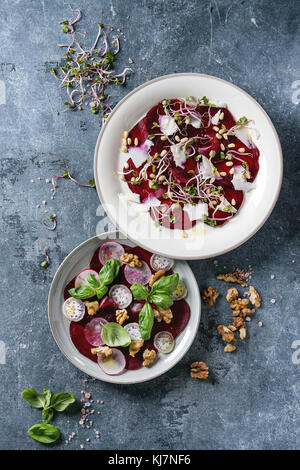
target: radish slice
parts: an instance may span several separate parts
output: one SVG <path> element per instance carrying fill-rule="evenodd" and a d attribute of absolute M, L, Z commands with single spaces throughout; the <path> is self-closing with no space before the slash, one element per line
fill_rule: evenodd
<path fill-rule="evenodd" d="M 93 346 L 101 346 L 105 344 L 102 339 L 101 335 L 102 329 L 102 325 L 99 323 L 104 323 L 104 324 L 108 323 L 107 320 L 101 317 L 97 317 L 93 319 L 85 326 L 84 330 L 84 334 L 85 338 L 88 342 L 90 344 Z"/>
<path fill-rule="evenodd" d="M 117 284 L 112 286 L 109 292 L 109 297 L 116 303 L 118 307 L 122 309 L 128 307 L 132 301 L 132 294 L 131 292 L 125 285 L 121 284 Z"/>
<path fill-rule="evenodd" d="M 119 350 L 115 348 L 111 348 L 112 350 L 112 355 L 107 358 L 103 357 L 98 357 L 98 364 L 105 374 L 109 375 L 118 375 L 122 373 L 125 369 L 126 365 L 126 359 L 123 353 Z"/>
<path fill-rule="evenodd" d="M 140 330 L 139 328 L 139 324 L 134 322 L 135 323 L 128 323 L 128 324 L 124 326 L 124 328 L 128 333 L 132 341 L 143 341 L 143 339 L 141 336 Z"/>
<path fill-rule="evenodd" d="M 116 242 L 112 241 L 103 242 L 99 249 L 99 253 L 98 255 L 100 262 L 104 265 L 107 261 L 111 259 L 115 259 L 119 260 L 122 265 L 122 263 L 120 260 L 121 255 L 125 253 L 125 251 L 122 245 Z"/>
<path fill-rule="evenodd" d="M 97 272 L 95 270 L 91 269 L 84 269 L 84 270 L 80 272 L 77 276 L 75 280 L 75 287 L 81 286 L 84 285 L 89 285 L 88 281 L 87 280 L 88 275 L 90 274 L 94 276 L 99 283 L 99 276 Z"/>
<path fill-rule="evenodd" d="M 63 313 L 68 320 L 76 322 L 81 321 L 85 314 L 85 306 L 82 300 L 73 298 L 74 297 L 70 297 L 64 302 L 63 307 Z"/>
<path fill-rule="evenodd" d="M 166 257 L 155 254 L 153 254 L 150 260 L 150 265 L 153 270 L 156 271 L 162 270 L 166 271 L 171 270 L 174 265 L 174 260 Z"/>
<path fill-rule="evenodd" d="M 186 297 L 187 293 L 187 289 L 184 282 L 180 279 L 177 286 L 175 290 L 172 294 L 172 298 L 176 301 L 180 300 Z"/>
<path fill-rule="evenodd" d="M 148 284 L 151 278 L 151 271 L 148 265 L 143 261 L 142 262 L 142 266 L 140 267 L 131 267 L 128 265 L 125 266 L 124 273 L 126 281 L 130 284 L 138 283 L 144 285 Z"/>
<path fill-rule="evenodd" d="M 169 353 L 174 349 L 175 343 L 173 335 L 170 332 L 166 331 L 161 331 L 155 335 L 153 343 L 156 349 L 160 352 L 164 354 L 168 354 Z"/>

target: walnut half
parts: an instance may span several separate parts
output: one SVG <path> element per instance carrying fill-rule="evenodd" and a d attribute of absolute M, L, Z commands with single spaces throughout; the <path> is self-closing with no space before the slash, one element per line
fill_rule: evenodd
<path fill-rule="evenodd" d="M 193 362 L 190 366 L 190 373 L 191 377 L 196 378 L 203 379 L 207 379 L 209 374 L 208 366 L 203 362 Z"/>
<path fill-rule="evenodd" d="M 131 267 L 141 267 L 142 265 L 142 263 L 139 259 L 137 255 L 130 253 L 125 253 L 121 255 L 120 259 L 124 264 L 128 264 Z"/>
<path fill-rule="evenodd" d="M 154 274 L 151 277 L 149 284 L 149 285 L 151 288 L 154 283 L 155 282 L 163 276 L 164 276 L 165 272 L 164 270 L 160 270 L 158 271 Z"/>
<path fill-rule="evenodd" d="M 221 274 L 217 275 L 217 279 L 220 280 L 222 280 L 226 282 L 235 283 L 242 285 L 240 286 L 245 286 L 247 285 L 245 281 L 235 275 L 236 274 L 230 273 L 226 273 L 228 274 Z"/>
<path fill-rule="evenodd" d="M 164 309 L 160 307 L 157 307 L 157 308 L 153 310 L 154 314 L 154 316 L 158 322 L 162 322 L 160 321 L 164 320 L 164 322 L 168 324 L 171 323 L 173 316 L 172 312 L 170 308 Z"/>
<path fill-rule="evenodd" d="M 84 303 L 87 308 L 87 311 L 88 315 L 92 316 L 96 314 L 99 309 L 99 303 L 96 301 L 91 302 L 87 301 L 84 302 Z"/>
<path fill-rule="evenodd" d="M 230 307 L 233 311 L 233 315 L 236 316 L 244 317 L 253 313 L 254 313 L 255 310 L 251 309 L 248 307 L 249 301 L 249 299 L 243 299 L 239 298 L 230 303 Z"/>
<path fill-rule="evenodd" d="M 129 355 L 133 357 L 138 353 L 143 345 L 143 341 L 137 340 L 132 340 L 132 341 L 129 348 Z"/>
<path fill-rule="evenodd" d="M 219 295 L 219 292 L 214 288 L 210 286 L 208 287 L 202 291 L 202 298 L 204 302 L 207 306 L 213 306 L 215 303 Z"/>
<path fill-rule="evenodd" d="M 129 319 L 129 316 L 126 309 L 119 309 L 121 310 L 116 310 L 115 314 L 116 316 L 116 322 L 120 324 L 121 325 L 123 324 L 125 320 Z"/>
<path fill-rule="evenodd" d="M 222 340 L 229 343 L 229 342 L 233 341 L 237 340 L 236 339 L 232 330 L 224 325 L 219 325 L 217 328 L 218 333 L 222 336 Z"/>
<path fill-rule="evenodd" d="M 98 356 L 99 357 L 104 357 L 106 358 L 111 356 L 112 354 L 112 349 L 107 346 L 98 346 L 100 347 L 92 348 L 91 349 L 91 353 Z"/>
<path fill-rule="evenodd" d="M 148 367 L 154 360 L 156 356 L 156 351 L 154 350 L 145 349 L 145 351 L 143 353 L 143 357 L 144 361 L 143 362 L 143 366 L 144 366 Z"/>
<path fill-rule="evenodd" d="M 250 293 L 250 297 L 249 298 L 251 303 L 256 307 L 260 307 L 261 303 L 261 298 L 259 294 L 256 289 L 252 286 L 250 286 L 249 289 Z"/>
<path fill-rule="evenodd" d="M 227 301 L 230 303 L 238 298 L 238 294 L 239 295 L 237 290 L 234 286 L 233 288 L 228 289 L 226 297 Z"/>

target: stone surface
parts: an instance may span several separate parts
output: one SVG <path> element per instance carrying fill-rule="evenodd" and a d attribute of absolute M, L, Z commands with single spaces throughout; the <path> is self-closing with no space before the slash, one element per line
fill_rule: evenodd
<path fill-rule="evenodd" d="M 295 449 L 299 444 L 299 366 L 295 347 L 300 344 L 298 295 L 299 209 L 299 175 L 296 171 L 300 143 L 299 139 L 300 81 L 299 29 L 300 3 L 296 1 L 218 1 L 140 1 L 77 1 L 73 6 L 83 8 L 84 14 L 80 27 L 93 39 L 100 21 L 124 32 L 118 63 L 120 68 L 132 57 L 134 72 L 126 87 L 113 90 L 114 103 L 135 87 L 152 78 L 172 72 L 202 72 L 218 76 L 233 82 L 247 91 L 265 108 L 276 126 L 283 148 L 285 168 L 283 186 L 276 208 L 264 226 L 252 239 L 236 250 L 218 258 L 218 266 L 211 260 L 190 262 L 201 289 L 211 284 L 222 292 L 215 308 L 203 307 L 201 323 L 197 338 L 186 357 L 167 374 L 149 383 L 127 386 L 117 386 L 89 380 L 88 387 L 94 400 L 103 400 L 104 404 L 95 404 L 94 428 L 82 430 L 79 425 L 80 413 L 56 416 L 55 422 L 63 431 L 63 440 L 51 448 L 79 448 L 81 443 L 88 449 L 257 449 Z M 66 180 L 60 182 L 56 198 L 51 202 L 50 186 L 44 180 L 64 171 L 64 159 L 68 160 L 74 176 L 85 182 L 92 176 L 94 147 L 100 127 L 100 119 L 87 111 L 79 113 L 63 112 L 65 95 L 49 73 L 50 67 L 60 61 L 60 51 L 55 45 L 65 39 L 57 22 L 68 17 L 70 12 L 61 0 L 5 1 L 1 4 L 0 31 L 1 54 L 0 75 L 1 208 L 2 214 L 0 245 L 1 298 L 0 335 L 2 354 L 5 346 L 6 359 L 1 355 L 0 414 L 5 425 L 0 430 L 0 449 L 44 449 L 27 435 L 27 429 L 40 420 L 40 414 L 19 397 L 23 388 L 34 387 L 40 391 L 46 386 L 55 391 L 72 391 L 80 398 L 84 375 L 70 364 L 58 349 L 51 335 L 47 318 L 47 296 L 51 280 L 59 264 L 76 245 L 98 232 L 109 229 L 110 223 L 100 206 L 96 191 L 79 187 Z M 224 294 L 227 286 L 214 278 L 216 273 L 249 266 L 253 267 L 253 283 L 262 294 L 263 303 L 248 327 L 248 337 L 233 354 L 225 354 L 215 327 L 231 318 Z M 206 362 L 210 370 L 210 380 L 202 381 L 189 378 L 189 363 L 200 360 Z M 41 226 L 41 218 L 52 212 L 57 213 L 58 229 L 50 233 Z M 52 262 L 46 271 L 40 267 L 46 245 Z M 73 430 L 77 434 L 67 447 L 64 441 Z M 101 439 L 96 439 L 94 429 L 100 430 Z M 45 199 L 48 205 L 36 208 Z"/>

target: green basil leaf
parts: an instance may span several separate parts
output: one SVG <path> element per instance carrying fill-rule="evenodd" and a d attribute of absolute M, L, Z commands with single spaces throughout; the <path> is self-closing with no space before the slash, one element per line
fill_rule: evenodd
<path fill-rule="evenodd" d="M 170 295 L 158 292 L 156 293 L 151 293 L 150 296 L 150 301 L 156 305 L 157 306 L 163 308 L 169 308 L 172 304 L 173 306 L 174 301 L 172 297 Z"/>
<path fill-rule="evenodd" d="M 28 434 L 34 439 L 39 442 L 44 444 L 48 444 L 54 442 L 58 440 L 60 436 L 60 430 L 56 427 L 52 425 L 48 424 L 35 424 L 28 430 Z"/>
<path fill-rule="evenodd" d="M 130 288 L 135 299 L 138 300 L 148 300 L 149 294 L 149 293 L 146 287 L 143 285 L 135 283 Z"/>
<path fill-rule="evenodd" d="M 73 394 L 67 393 L 57 393 L 52 396 L 50 404 L 52 408 L 59 412 L 64 411 L 70 404 L 75 402 L 76 400 L 75 396 Z"/>
<path fill-rule="evenodd" d="M 97 297 L 99 300 L 103 298 L 104 296 L 108 291 L 108 290 L 107 286 L 103 285 L 99 286 L 96 290 L 96 293 Z"/>
<path fill-rule="evenodd" d="M 98 287 L 99 287 L 99 283 L 95 277 L 94 275 L 90 274 L 89 274 L 87 278 L 88 283 L 95 289 Z"/>
<path fill-rule="evenodd" d="M 45 424 L 49 424 L 53 418 L 54 414 L 54 412 L 52 408 L 46 408 L 48 409 L 43 409 L 42 414 L 43 423 Z"/>
<path fill-rule="evenodd" d="M 49 388 L 44 388 L 43 391 L 43 395 L 45 399 L 45 408 L 49 407 L 52 394 Z"/>
<path fill-rule="evenodd" d="M 37 392 L 33 389 L 26 389 L 21 393 L 21 397 L 27 401 L 30 405 L 36 408 L 44 408 L 45 404 L 45 397 Z"/>
<path fill-rule="evenodd" d="M 95 294 L 95 289 L 91 288 L 93 287 L 83 285 L 75 288 L 73 288 L 68 291 L 71 296 L 75 298 L 82 299 L 86 299 L 94 296 Z"/>
<path fill-rule="evenodd" d="M 146 340 L 150 339 L 152 329 L 154 321 L 154 313 L 152 308 L 148 301 L 146 302 L 139 314 L 139 327 L 141 335 L 144 340 Z"/>
<path fill-rule="evenodd" d="M 164 276 L 157 280 L 153 285 L 151 291 L 151 293 L 155 293 L 159 292 L 165 294 L 171 295 L 174 292 L 177 287 L 179 281 L 179 277 L 178 272 L 174 274 L 168 276 Z"/>
<path fill-rule="evenodd" d="M 114 347 L 122 346 L 123 347 L 129 346 L 131 343 L 131 338 L 127 332 L 122 326 L 115 322 L 111 322 L 102 325 L 101 337 L 103 341 L 107 346 Z"/>
<path fill-rule="evenodd" d="M 99 273 L 99 279 L 101 284 L 108 285 L 112 283 L 117 276 L 119 272 L 120 266 L 120 262 L 116 259 L 110 259 L 110 260 L 106 262 L 102 268 Z"/>

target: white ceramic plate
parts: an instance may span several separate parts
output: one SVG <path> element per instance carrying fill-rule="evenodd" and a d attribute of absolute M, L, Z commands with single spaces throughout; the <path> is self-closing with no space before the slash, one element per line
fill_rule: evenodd
<path fill-rule="evenodd" d="M 103 206 L 113 223 L 129 238 L 150 251 L 178 259 L 201 259 L 216 256 L 234 249 L 253 236 L 268 218 L 278 198 L 282 180 L 282 151 L 276 131 L 269 117 L 257 102 L 245 92 L 231 83 L 212 76 L 186 73 L 163 76 L 143 84 L 131 92 L 116 106 L 99 134 L 95 150 L 94 171 L 97 190 Z M 255 121 L 255 126 L 260 134 L 259 140 L 253 139 L 260 151 L 260 169 L 255 182 L 257 187 L 246 194 L 243 205 L 236 216 L 225 225 L 215 228 L 202 224 L 202 228 L 190 234 L 188 238 L 182 238 L 180 230 L 170 230 L 164 227 L 156 228 L 148 213 L 140 213 L 132 208 L 126 211 L 126 205 L 120 206 L 119 193 L 129 193 L 128 184 L 121 182 L 115 171 L 121 168 L 119 152 L 123 130 L 130 130 L 147 112 L 150 108 L 163 99 L 190 96 L 201 97 L 205 95 L 214 103 L 226 103 L 236 119 L 244 116 Z"/>
<path fill-rule="evenodd" d="M 92 256 L 103 240 L 110 238 L 129 245 L 134 246 L 136 245 L 116 232 L 111 232 L 93 237 L 84 242 L 76 248 L 67 256 L 58 269 L 51 284 L 48 301 L 48 316 L 51 330 L 54 338 L 58 346 L 62 352 L 72 364 L 87 374 L 100 380 L 113 383 L 124 384 L 136 383 L 146 381 L 154 378 L 164 373 L 173 367 L 186 353 L 192 344 L 198 329 L 200 319 L 201 305 L 198 286 L 195 278 L 190 268 L 186 262 L 182 261 L 177 261 L 173 269 L 177 272 L 184 281 L 188 290 L 188 295 L 186 299 L 190 306 L 191 312 L 191 316 L 187 326 L 184 330 L 176 339 L 176 344 L 174 349 L 171 353 L 166 355 L 160 354 L 157 360 L 153 366 L 148 368 L 144 367 L 140 369 L 127 371 L 120 375 L 114 376 L 110 376 L 104 373 L 97 364 L 84 356 L 76 349 L 71 340 L 69 332 L 69 321 L 62 315 L 62 307 L 64 300 L 63 292 L 66 285 L 73 279 L 76 274 L 89 265 Z"/>

